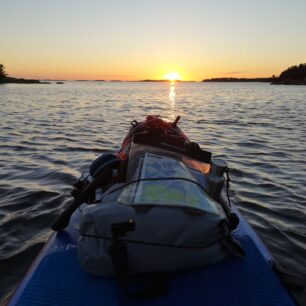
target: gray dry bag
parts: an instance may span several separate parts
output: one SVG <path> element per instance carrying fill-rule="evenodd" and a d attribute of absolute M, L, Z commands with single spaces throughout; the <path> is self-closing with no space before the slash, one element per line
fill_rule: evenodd
<path fill-rule="evenodd" d="M 104 276 L 123 274 L 170 271 L 206 265 L 223 260 L 236 245 L 230 234 L 227 218 L 221 205 L 208 196 L 187 166 L 177 159 L 150 153 L 146 153 L 137 160 L 137 167 L 127 183 L 113 185 L 104 195 L 99 203 L 82 207 L 82 213 L 80 225 L 80 236 L 78 246 L 78 255 L 80 263 L 88 272 Z"/>

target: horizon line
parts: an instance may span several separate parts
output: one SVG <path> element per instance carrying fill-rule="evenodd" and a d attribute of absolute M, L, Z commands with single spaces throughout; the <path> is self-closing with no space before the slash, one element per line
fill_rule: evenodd
<path fill-rule="evenodd" d="M 264 77 L 216 77 L 204 78 L 200 80 L 179 80 L 157 79 L 144 79 L 136 80 L 114 79 L 75 79 L 53 78 L 39 78 L 31 77 L 30 79 L 33 79 L 41 81 L 66 81 L 87 82 L 184 82 L 201 82 L 210 80 L 231 79 L 233 80 L 238 79 L 250 80 L 255 79 L 270 79 L 274 77 L 272 76 L 266 76 Z M 22 77 L 18 77 L 16 78 L 25 79 L 29 79 L 29 78 Z M 17 77 L 12 77 L 15 78 Z"/>

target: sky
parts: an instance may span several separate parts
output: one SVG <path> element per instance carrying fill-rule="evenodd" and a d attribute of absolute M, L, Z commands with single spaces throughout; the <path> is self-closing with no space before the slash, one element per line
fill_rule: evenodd
<path fill-rule="evenodd" d="M 183 80 L 199 80 L 215 77 L 267 77 L 278 74 L 289 66 L 306 62 L 306 0 L 256 0 L 185 0 L 85 0 L 0 0 L 0 61 L 5 67 L 10 76 L 43 79 L 87 79 L 124 80 L 161 79 L 171 72 L 177 72 Z"/>

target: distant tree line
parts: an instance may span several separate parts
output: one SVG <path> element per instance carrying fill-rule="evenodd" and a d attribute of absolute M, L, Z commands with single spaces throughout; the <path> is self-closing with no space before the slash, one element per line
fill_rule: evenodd
<path fill-rule="evenodd" d="M 268 78 L 243 78 L 225 77 L 208 79 L 204 79 L 203 82 L 269 82 L 272 84 L 296 85 L 306 85 L 306 63 L 298 65 L 297 65 L 290 67 L 285 70 L 277 77 L 274 74 L 272 77 Z"/>
<path fill-rule="evenodd" d="M 294 85 L 306 85 L 306 63 L 298 65 L 292 66 L 288 68 L 281 73 L 278 78 L 275 78 L 272 82 L 272 84 Z"/>
<path fill-rule="evenodd" d="M 295 80 L 301 80 L 305 78 L 306 78 L 306 62 L 305 64 L 301 64 L 297 66 L 297 65 L 290 67 L 281 73 L 278 79 L 281 80 L 290 80 L 288 79 Z"/>
<path fill-rule="evenodd" d="M 227 77 L 223 77 L 221 78 L 217 78 L 205 79 L 201 82 L 271 82 L 274 78 L 275 77 L 267 78 L 241 78 Z"/>
<path fill-rule="evenodd" d="M 19 78 L 9 77 L 5 70 L 5 68 L 3 64 L 0 64 L 0 84 L 3 83 L 24 83 L 28 84 L 35 83 L 42 83 L 38 80 L 28 79 Z"/>

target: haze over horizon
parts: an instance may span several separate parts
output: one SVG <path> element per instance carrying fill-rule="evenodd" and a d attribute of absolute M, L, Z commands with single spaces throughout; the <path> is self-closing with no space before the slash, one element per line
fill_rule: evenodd
<path fill-rule="evenodd" d="M 278 74 L 289 66 L 305 62 L 306 48 L 305 34 L 306 24 L 306 2 L 301 0 L 285 1 L 225 1 L 202 1 L 198 0 L 182 1 L 142 0 L 118 1 L 103 1 L 93 0 L 87 1 L 59 0 L 49 1 L 29 0 L 25 2 L 11 0 L 1 2 L 0 20 L 1 50 L 0 63 L 4 64 L 10 76 L 43 79 L 86 79 L 90 80 L 103 79 L 107 80 L 116 79 L 124 80 L 163 79 L 170 73 L 177 72 L 183 80 L 199 80 L 216 77 L 268 77 Z"/>

